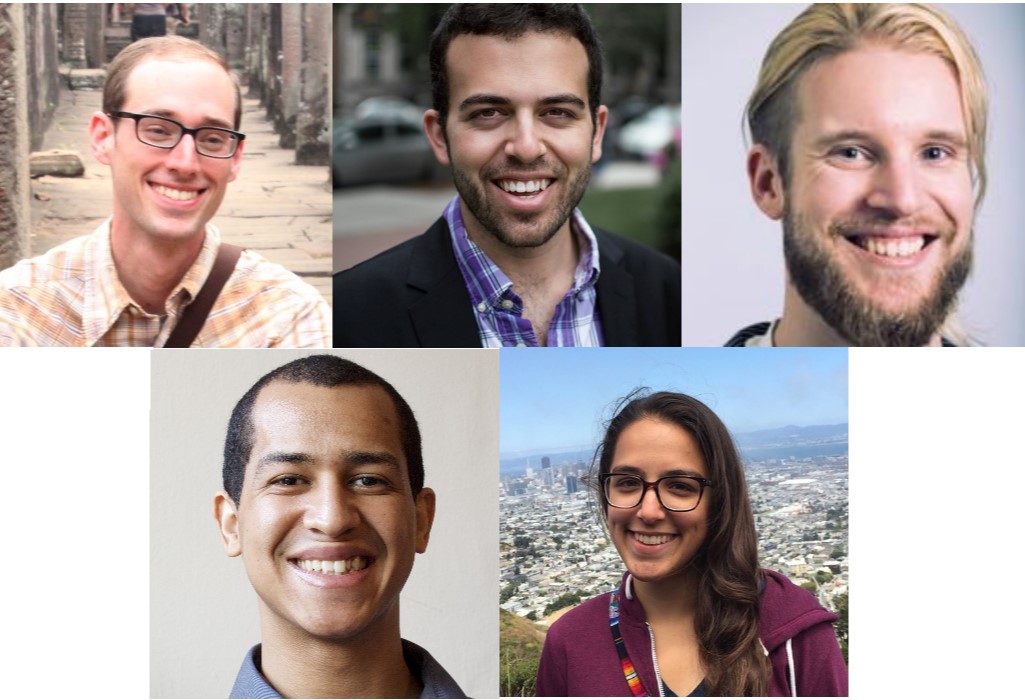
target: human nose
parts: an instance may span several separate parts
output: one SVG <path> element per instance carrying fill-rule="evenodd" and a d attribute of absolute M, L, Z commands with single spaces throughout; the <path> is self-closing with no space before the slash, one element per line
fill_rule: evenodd
<path fill-rule="evenodd" d="M 638 512 L 638 517 L 642 520 L 649 522 L 659 520 L 665 517 L 665 513 L 657 493 L 658 486 L 657 482 L 652 484 L 645 484 L 645 489 L 640 504 L 640 508 Z"/>
<path fill-rule="evenodd" d="M 875 173 L 867 203 L 871 208 L 892 212 L 895 217 L 902 217 L 914 214 L 920 206 L 922 198 L 922 189 L 921 174 L 916 170 L 914 161 L 908 158 L 894 158 L 880 164 Z"/>
<path fill-rule="evenodd" d="M 359 511 L 353 499 L 348 497 L 341 485 L 321 484 L 309 494 L 304 516 L 304 524 L 310 530 L 334 538 L 353 528 L 359 521 Z"/>
<path fill-rule="evenodd" d="M 200 155 L 197 150 L 195 140 L 193 134 L 183 134 L 180 140 L 169 152 L 166 161 L 168 168 L 179 172 L 188 173 L 196 172 L 200 166 Z"/>
<path fill-rule="evenodd" d="M 512 124 L 514 130 L 506 144 L 505 154 L 523 163 L 531 163 L 545 155 L 547 148 L 537 129 L 532 115 L 521 115 Z"/>

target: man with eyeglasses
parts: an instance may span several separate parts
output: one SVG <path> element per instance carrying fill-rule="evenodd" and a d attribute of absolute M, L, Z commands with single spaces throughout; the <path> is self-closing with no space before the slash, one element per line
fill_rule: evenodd
<path fill-rule="evenodd" d="M 294 274 L 252 252 L 221 244 L 219 231 L 209 223 L 240 168 L 245 136 L 240 132 L 241 94 L 222 57 L 200 44 L 177 36 L 144 39 L 123 50 L 109 66 L 101 111 L 93 114 L 88 128 L 94 157 L 110 167 L 114 193 L 112 216 L 91 235 L 74 239 L 36 258 L 23 261 L 0 273 L 0 346 L 307 347 L 328 347 L 331 339 L 330 310 L 322 296 Z"/>

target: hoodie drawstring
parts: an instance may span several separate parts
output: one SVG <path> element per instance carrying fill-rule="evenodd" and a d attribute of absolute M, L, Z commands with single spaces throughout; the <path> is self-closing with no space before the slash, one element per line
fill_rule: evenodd
<path fill-rule="evenodd" d="M 786 644 L 791 690 L 791 697 L 797 697 L 796 681 L 795 674 L 794 661 L 792 647 L 792 639 L 787 639 Z"/>

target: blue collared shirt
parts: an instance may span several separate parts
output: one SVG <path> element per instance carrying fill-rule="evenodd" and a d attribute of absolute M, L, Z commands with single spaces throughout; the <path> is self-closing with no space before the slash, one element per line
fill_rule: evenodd
<path fill-rule="evenodd" d="M 536 347 L 540 344 L 529 320 L 523 318 L 523 300 L 513 289 L 512 281 L 468 236 L 461 213 L 460 198 L 456 195 L 447 206 L 443 214 L 448 224 L 457 263 L 470 296 L 483 347 L 490 348 L 525 346 Z M 596 283 L 600 272 L 597 239 L 579 210 L 575 208 L 570 218 L 571 232 L 579 238 L 580 253 L 571 288 L 557 305 L 548 330 L 546 344 L 551 347 L 598 347 L 604 345 L 597 305 Z"/>
<path fill-rule="evenodd" d="M 467 698 L 465 694 L 454 680 L 428 652 L 416 644 L 403 639 L 402 646 L 404 659 L 411 672 L 419 679 L 423 687 L 421 698 Z M 257 644 L 248 651 L 232 688 L 229 698 L 283 698 L 269 683 L 260 670 L 261 645 Z"/>

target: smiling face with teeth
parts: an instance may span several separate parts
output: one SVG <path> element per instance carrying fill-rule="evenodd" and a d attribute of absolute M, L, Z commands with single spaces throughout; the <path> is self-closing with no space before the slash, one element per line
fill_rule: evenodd
<path fill-rule="evenodd" d="M 708 535 L 708 508 L 715 495 L 706 491 L 697 508 L 687 512 L 673 512 L 662 508 L 653 489 L 647 489 L 640 504 L 630 509 L 606 507 L 606 520 L 612 540 L 624 563 L 641 590 L 646 585 L 676 585 L 693 583 L 694 569 L 690 566 L 699 555 Z M 649 483 L 662 476 L 678 474 L 703 477 L 709 476 L 700 448 L 690 433 L 674 423 L 654 417 L 643 417 L 623 428 L 617 439 L 609 472 L 637 474 Z"/>
<path fill-rule="evenodd" d="M 90 134 L 93 151 L 99 161 L 110 166 L 114 190 L 112 234 L 131 241 L 144 237 L 173 241 L 190 240 L 198 250 L 206 224 L 214 215 L 222 202 L 227 186 L 238 175 L 244 143 L 240 143 L 238 152 L 230 160 L 201 156 L 196 152 L 193 137 L 186 135 L 174 149 L 158 148 L 141 143 L 135 136 L 135 122 L 130 119 L 114 119 L 98 112 L 90 121 Z M 151 59 L 138 64 L 127 77 L 125 96 L 121 111 L 167 116 L 189 127 L 214 126 L 234 129 L 236 91 L 229 75 L 214 62 L 200 59 L 183 60 Z"/>
<path fill-rule="evenodd" d="M 322 386 L 273 380 L 260 391 L 252 410 L 253 440 L 238 506 L 222 491 L 215 506 L 228 555 L 242 555 L 250 580 L 260 599 L 262 638 L 265 648 L 297 635 L 335 642 L 398 638 L 399 595 L 410 572 L 415 554 L 426 550 L 434 511 L 434 493 L 425 488 L 414 498 L 408 477 L 397 412 L 387 393 L 378 386 Z"/>
<path fill-rule="evenodd" d="M 469 235 L 488 252 L 496 244 L 510 248 L 540 248 L 560 234 L 569 237 L 569 218 L 589 184 L 591 164 L 599 159 L 608 109 L 587 104 L 588 57 L 582 43 L 573 37 L 555 32 L 529 32 L 515 39 L 484 35 L 465 34 L 454 37 L 445 55 L 449 87 L 449 110 L 446 124 L 441 124 L 438 112 L 430 109 L 425 115 L 424 126 L 437 160 L 452 167 L 454 181 L 461 200 L 461 212 Z"/>
<path fill-rule="evenodd" d="M 763 145 L 755 145 L 748 160 L 756 202 L 771 217 L 784 219 L 784 244 L 788 273 L 787 305 L 779 334 L 790 319 L 817 319 L 836 332 L 837 340 L 854 345 L 920 345 L 938 341 L 937 331 L 947 317 L 970 269 L 974 200 L 972 175 L 959 84 L 954 68 L 939 56 L 869 42 L 835 56 L 820 59 L 799 80 L 796 92 L 798 108 L 790 146 L 790 172 L 785 180 Z"/>

